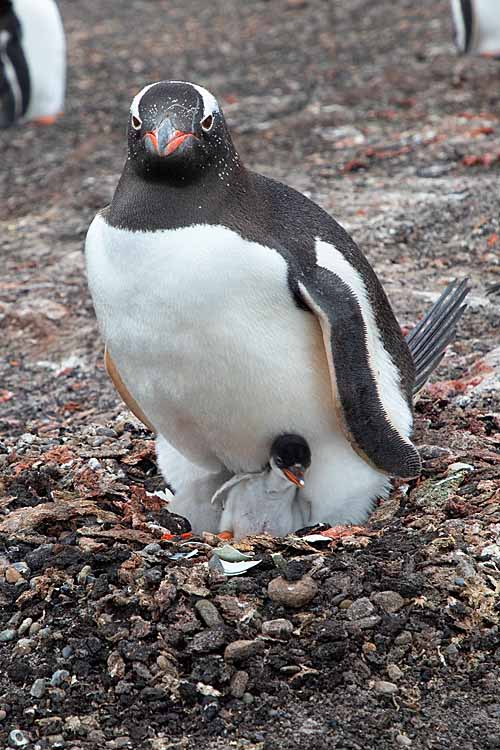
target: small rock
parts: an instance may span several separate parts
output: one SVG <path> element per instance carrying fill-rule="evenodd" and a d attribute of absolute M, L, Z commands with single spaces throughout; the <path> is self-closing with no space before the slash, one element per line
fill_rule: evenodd
<path fill-rule="evenodd" d="M 109 654 L 107 661 L 107 667 L 109 675 L 116 678 L 121 679 L 124 677 L 126 669 L 125 661 L 119 653 L 114 651 Z"/>
<path fill-rule="evenodd" d="M 284 640 L 289 639 L 293 632 L 293 624 L 288 620 L 284 618 L 279 618 L 277 619 L 263 622 L 262 627 L 262 634 L 273 639 Z"/>
<path fill-rule="evenodd" d="M 260 653 L 264 650 L 264 643 L 260 640 L 256 639 L 254 640 L 238 640 L 231 643 L 226 647 L 224 654 L 224 659 L 228 661 L 236 661 L 243 660 Z"/>
<path fill-rule="evenodd" d="M 352 600 L 347 598 L 342 599 L 339 604 L 339 609 L 347 610 L 348 609 L 352 606 Z"/>
<path fill-rule="evenodd" d="M 70 681 L 70 674 L 68 670 L 63 669 L 59 670 L 56 670 L 53 674 L 50 681 L 52 687 L 61 687 L 65 683 Z"/>
<path fill-rule="evenodd" d="M 92 569 L 90 565 L 85 565 L 80 571 L 77 576 L 77 580 L 79 584 L 85 584 L 88 578 L 92 571 Z"/>
<path fill-rule="evenodd" d="M 394 591 L 389 590 L 387 591 L 377 592 L 371 595 L 371 600 L 385 612 L 388 613 L 394 613 L 400 610 L 404 605 L 404 600 L 401 595 Z"/>
<path fill-rule="evenodd" d="M 7 712 L 5 710 L 1 709 L 0 710 L 0 722 L 3 722 L 7 716 Z"/>
<path fill-rule="evenodd" d="M 492 544 L 487 546 L 482 550 L 481 555 L 481 559 L 488 559 L 493 558 L 500 559 L 500 545 L 496 544 Z"/>
<path fill-rule="evenodd" d="M 286 607 L 297 608 L 307 605 L 314 598 L 318 591 L 318 587 L 315 581 L 311 577 L 307 576 L 295 581 L 286 581 L 281 575 L 271 581 L 268 586 L 268 596 L 274 601 Z"/>
<path fill-rule="evenodd" d="M 26 655 L 32 652 L 34 645 L 34 640 L 27 638 L 22 638 L 17 641 L 14 651 L 15 655 L 18 656 Z"/>
<path fill-rule="evenodd" d="M 466 583 L 465 579 L 461 577 L 458 577 L 454 579 L 454 583 L 457 587 L 458 586 L 462 587 L 466 585 Z"/>
<path fill-rule="evenodd" d="M 30 740 L 22 730 L 18 729 L 15 729 L 10 732 L 8 739 L 9 744 L 14 747 L 23 747 L 29 744 Z"/>
<path fill-rule="evenodd" d="M 201 654 L 214 652 L 220 649 L 226 644 L 228 639 L 223 627 L 218 627 L 209 630 L 205 630 L 195 635 L 190 644 L 190 649 L 192 652 Z"/>
<path fill-rule="evenodd" d="M 394 683 L 382 680 L 378 680 L 374 682 L 374 687 L 376 691 L 383 695 L 392 696 L 398 692 L 398 687 Z"/>
<path fill-rule="evenodd" d="M 142 555 L 154 556 L 160 554 L 162 550 L 161 546 L 157 543 L 150 543 L 144 547 L 140 553 Z"/>
<path fill-rule="evenodd" d="M 208 627 L 215 627 L 223 624 L 223 620 L 214 604 L 210 601 L 206 599 L 200 599 L 195 603 L 195 608 L 203 621 Z"/>
<path fill-rule="evenodd" d="M 19 636 L 20 635 L 22 635 L 28 631 L 33 623 L 33 622 L 32 618 L 28 617 L 23 620 L 18 629 Z"/>
<path fill-rule="evenodd" d="M 245 704 L 250 704 L 254 702 L 254 696 L 251 694 L 247 692 L 243 695 L 242 699 Z"/>
<path fill-rule="evenodd" d="M 403 675 L 402 670 L 395 664 L 389 664 L 387 667 L 387 672 L 388 676 L 392 682 L 399 680 Z"/>
<path fill-rule="evenodd" d="M 10 628 L 2 631 L 0 631 L 0 642 L 9 642 L 14 640 L 16 636 L 17 633 L 15 629 Z"/>
<path fill-rule="evenodd" d="M 93 457 L 89 459 L 88 464 L 89 468 L 94 471 L 101 468 L 101 464 L 99 460 L 97 458 Z"/>
<path fill-rule="evenodd" d="M 405 735 L 399 734 L 396 737 L 396 741 L 399 746 L 402 747 L 406 748 L 411 747 L 412 743 L 412 740 Z"/>
<path fill-rule="evenodd" d="M 233 676 L 231 680 L 230 687 L 230 692 L 233 697 L 238 698 L 242 698 L 245 693 L 249 680 L 249 676 L 247 672 L 241 670 L 236 672 Z"/>
<path fill-rule="evenodd" d="M 354 601 L 347 611 L 347 616 L 350 621 L 357 620 L 368 617 L 374 613 L 375 607 L 367 597 L 363 597 Z"/>
<path fill-rule="evenodd" d="M 20 582 L 24 581 L 22 574 L 12 566 L 9 566 L 5 572 L 5 580 L 10 584 L 16 584 Z"/>
<path fill-rule="evenodd" d="M 29 634 L 30 636 L 34 636 L 38 634 L 42 628 L 42 624 L 38 622 L 33 622 L 29 629 Z"/>
<path fill-rule="evenodd" d="M 378 625 L 381 621 L 381 617 L 377 615 L 374 615 L 354 620 L 347 624 L 347 631 L 350 633 L 354 633 L 360 630 L 367 630 L 372 628 Z"/>
<path fill-rule="evenodd" d="M 465 558 L 459 561 L 456 567 L 455 571 L 457 576 L 466 580 L 474 577 L 476 573 L 473 563 L 469 559 Z"/>
<path fill-rule="evenodd" d="M 70 658 L 73 655 L 74 651 L 73 649 L 69 644 L 62 649 L 62 657 L 66 659 Z"/>
<path fill-rule="evenodd" d="M 46 690 L 46 682 L 45 678 L 37 678 L 33 683 L 30 690 L 30 695 L 35 698 L 39 699 L 43 696 Z"/>

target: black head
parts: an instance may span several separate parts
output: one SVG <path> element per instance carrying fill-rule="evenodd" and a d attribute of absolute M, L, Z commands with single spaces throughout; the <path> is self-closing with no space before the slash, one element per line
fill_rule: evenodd
<path fill-rule="evenodd" d="M 307 442 L 302 436 L 295 434 L 284 434 L 277 437 L 274 441 L 271 448 L 271 467 L 280 470 L 289 481 L 300 487 L 304 487 L 304 475 L 311 463 L 311 451 Z"/>
<path fill-rule="evenodd" d="M 238 161 L 220 106 L 214 96 L 204 88 L 187 82 L 161 81 L 144 87 L 134 98 L 130 110 L 128 133 L 128 154 L 135 171 L 143 177 L 162 178 L 178 182 L 198 180 L 208 169 L 216 170 L 218 178 L 226 179 Z"/>

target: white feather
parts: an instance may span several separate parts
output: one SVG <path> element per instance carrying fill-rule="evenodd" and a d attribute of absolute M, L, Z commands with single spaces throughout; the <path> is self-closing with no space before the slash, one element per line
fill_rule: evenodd
<path fill-rule="evenodd" d="M 283 431 L 304 435 L 314 457 L 300 501 L 310 504 L 310 520 L 336 522 L 359 521 L 366 518 L 374 498 L 387 491 L 387 477 L 362 460 L 349 445 L 339 425 L 332 402 L 330 379 L 320 327 L 315 317 L 294 305 L 287 283 L 287 264 L 273 249 L 242 239 L 238 234 L 222 226 L 198 225 L 181 229 L 152 232 L 133 232 L 112 227 L 98 214 L 88 232 L 86 249 L 89 283 L 102 333 L 124 382 L 160 435 L 190 462 L 204 469 L 207 478 L 198 476 L 196 482 L 212 487 L 213 477 L 223 465 L 231 473 L 260 471 L 267 462 L 272 440 Z"/>
<path fill-rule="evenodd" d="M 22 27 L 22 45 L 30 73 L 30 99 L 28 109 L 25 115 L 26 120 L 57 115 L 63 111 L 66 80 L 66 48 L 64 30 L 59 12 L 55 0 L 14 0 L 14 9 Z"/>

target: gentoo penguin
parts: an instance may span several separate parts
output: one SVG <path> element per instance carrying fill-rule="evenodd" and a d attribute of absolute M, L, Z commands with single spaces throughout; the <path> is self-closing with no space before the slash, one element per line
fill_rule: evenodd
<path fill-rule="evenodd" d="M 20 121 L 34 120 L 46 124 L 53 122 L 63 109 L 64 101 L 66 65 L 64 32 L 60 15 L 55 0 L 0 0 L 0 128 L 6 128 Z"/>
<path fill-rule="evenodd" d="M 500 3 L 496 0 L 451 0 L 452 12 L 455 30 L 455 43 L 460 53 L 467 54 L 481 54 L 487 56 L 500 57 Z"/>
<path fill-rule="evenodd" d="M 419 372 L 377 276 L 353 240 L 337 222 L 309 199 L 287 186 L 246 169 L 236 152 L 217 99 L 201 86 L 178 81 L 162 81 L 145 86 L 133 99 L 128 120 L 128 157 L 111 204 L 95 217 L 87 235 L 86 254 L 89 285 L 113 372 L 158 435 L 158 461 L 163 474 L 177 492 L 175 512 L 183 512 L 179 496 L 198 504 L 198 515 L 214 525 L 217 519 L 209 516 L 213 486 L 226 475 L 262 471 L 276 434 L 295 433 L 304 436 L 314 457 L 301 498 L 310 510 L 308 522 L 363 522 L 376 498 L 387 495 L 390 476 L 409 478 L 420 474 L 420 458 L 411 440 L 413 391 Z M 441 327 L 449 324 L 446 316 L 426 341 L 425 362 L 432 358 L 433 344 L 443 340 Z M 193 476 L 197 491 L 189 492 Z"/>
<path fill-rule="evenodd" d="M 212 498 L 212 504 L 219 503 L 222 507 L 220 522 L 220 532 L 230 531 L 234 537 L 239 538 L 252 534 L 267 533 L 276 536 L 284 536 L 292 530 L 302 528 L 307 523 L 297 498 L 298 491 L 305 486 L 305 475 L 311 463 L 311 452 L 306 440 L 301 435 L 285 434 L 277 437 L 272 444 L 269 462 L 262 472 L 238 474 L 222 485 Z"/>

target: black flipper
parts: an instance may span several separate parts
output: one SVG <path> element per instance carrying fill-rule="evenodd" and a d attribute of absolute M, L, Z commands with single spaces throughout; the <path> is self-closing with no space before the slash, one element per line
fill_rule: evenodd
<path fill-rule="evenodd" d="M 316 316 L 320 324 L 329 368 L 333 399 L 342 429 L 355 451 L 378 469 L 392 476 L 407 478 L 418 476 L 421 468 L 418 451 L 408 438 L 399 432 L 391 420 L 381 400 L 379 377 L 372 365 L 367 343 L 367 332 L 360 305 L 351 288 L 336 274 L 317 265 L 299 283 L 299 292 L 304 303 Z"/>
<path fill-rule="evenodd" d="M 457 323 L 466 309 L 464 302 L 470 290 L 468 278 L 460 282 L 456 279 L 448 286 L 424 317 L 407 336 L 406 340 L 415 364 L 415 373 L 414 394 L 418 393 L 424 385 L 432 372 L 438 365 L 444 355 L 447 346 L 455 337 Z"/>

